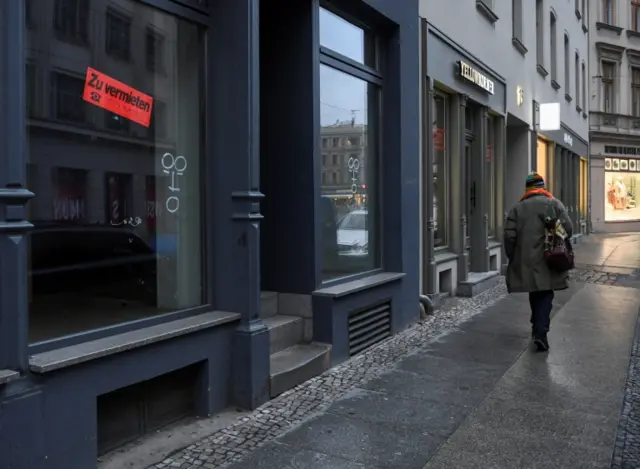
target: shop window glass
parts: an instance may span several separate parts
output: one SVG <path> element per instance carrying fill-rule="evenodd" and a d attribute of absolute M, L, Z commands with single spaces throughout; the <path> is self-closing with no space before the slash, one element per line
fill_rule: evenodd
<path fill-rule="evenodd" d="M 196 25 L 133 0 L 119 0 L 118 6 L 135 13 L 130 19 L 107 8 L 105 3 L 93 2 L 90 15 L 86 0 L 55 0 L 54 29 L 40 28 L 33 34 L 43 35 L 25 50 L 26 59 L 43 79 L 29 81 L 29 105 L 43 112 L 29 120 L 27 129 L 29 186 L 36 196 L 29 204 L 29 216 L 35 226 L 29 237 L 29 274 L 30 342 L 37 342 L 200 306 L 204 303 L 203 199 L 201 182 L 203 154 L 201 131 L 205 117 L 202 108 L 203 32 Z M 76 49 L 54 47 L 47 33 L 68 38 L 87 38 L 86 31 L 104 31 L 88 44 L 90 55 Z M 148 70 L 149 43 L 130 39 L 144 36 L 150 27 L 167 41 L 153 46 L 155 70 L 160 54 L 167 73 L 159 75 Z M 46 11 L 51 0 L 33 0 L 34 11 Z M 51 130 L 51 117 L 59 122 L 56 130 Z M 142 60 L 128 62 L 119 59 L 131 56 Z"/>
<path fill-rule="evenodd" d="M 605 158 L 605 183 L 604 187 L 605 211 L 605 221 L 636 221 L 640 220 L 640 206 L 639 202 L 640 192 L 640 166 L 637 160 L 633 159 L 611 158 Z"/>
<path fill-rule="evenodd" d="M 580 200 L 579 204 L 580 216 L 586 219 L 587 213 L 587 209 L 588 191 L 587 187 L 588 181 L 588 163 L 586 159 L 582 158 L 580 160 Z"/>
<path fill-rule="evenodd" d="M 376 120 L 371 118 L 377 110 L 379 90 L 374 85 L 346 73 L 322 64 L 320 68 L 321 135 L 341 133 L 344 137 L 332 139 L 339 145 L 347 145 L 341 152 L 348 151 L 345 162 L 338 167 L 341 177 L 336 172 L 332 172 L 331 183 L 322 186 L 323 239 L 324 251 L 323 276 L 326 280 L 374 269 L 379 266 L 378 243 L 379 237 L 377 220 L 378 202 L 377 196 L 375 140 L 377 133 L 372 124 Z"/>
<path fill-rule="evenodd" d="M 54 5 L 54 30 L 57 38 L 63 41 L 82 44 L 86 44 L 88 40 L 89 16 L 89 0 L 55 0 Z M 42 0 L 33 0 L 30 5 L 30 10 L 35 12 L 41 9 L 45 3 L 50 3 Z"/>
<path fill-rule="evenodd" d="M 496 205 L 497 201 L 496 194 L 496 181 L 495 152 L 496 117 L 490 115 L 487 121 L 486 154 L 485 185 L 486 189 L 485 193 L 487 197 L 486 207 L 488 220 L 488 236 L 493 238 L 496 234 Z"/>
<path fill-rule="evenodd" d="M 373 39 L 364 29 L 351 23 L 332 12 L 324 8 L 320 8 L 319 19 L 320 45 L 362 64 L 375 68 L 376 64 Z"/>
<path fill-rule="evenodd" d="M 443 247 L 447 245 L 447 215 L 448 199 L 446 195 L 448 186 L 447 182 L 448 128 L 448 101 L 445 95 L 435 94 L 434 99 L 434 146 L 433 179 L 433 207 L 435 227 L 434 242 L 434 247 Z"/>
<path fill-rule="evenodd" d="M 547 144 L 539 139 L 537 141 L 536 170 L 536 172 L 542 176 L 544 180 L 548 183 L 547 164 Z"/>

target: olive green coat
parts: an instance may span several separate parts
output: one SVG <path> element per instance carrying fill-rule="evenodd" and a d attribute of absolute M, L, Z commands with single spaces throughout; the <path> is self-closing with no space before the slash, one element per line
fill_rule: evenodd
<path fill-rule="evenodd" d="M 504 234 L 504 243 L 505 251 L 509 261 L 506 278 L 507 288 L 510 293 L 543 291 L 548 290 L 560 290 L 568 288 L 568 272 L 559 273 L 549 269 L 544 258 L 544 239 L 545 229 L 544 218 L 555 210 L 556 215 L 570 238 L 573 228 L 564 206 L 558 199 L 550 198 L 541 194 L 535 194 L 521 201 L 512 208 L 505 223 Z"/>

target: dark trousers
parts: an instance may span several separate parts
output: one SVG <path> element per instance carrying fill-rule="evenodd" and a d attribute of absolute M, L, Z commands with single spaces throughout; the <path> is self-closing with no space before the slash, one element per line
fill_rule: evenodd
<path fill-rule="evenodd" d="M 550 324 L 550 316 L 553 304 L 554 293 L 551 289 L 547 291 L 538 291 L 529 293 L 529 299 L 531 310 L 531 323 L 533 327 L 533 331 L 536 336 L 545 335 L 549 332 Z"/>

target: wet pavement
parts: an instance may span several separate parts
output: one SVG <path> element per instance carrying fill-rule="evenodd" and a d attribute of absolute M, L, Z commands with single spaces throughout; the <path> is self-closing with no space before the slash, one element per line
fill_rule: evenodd
<path fill-rule="evenodd" d="M 638 317 L 640 298 L 640 234 L 603 236 L 594 234 L 575 246 L 578 266 L 572 275 L 571 289 L 556 293 L 548 354 L 536 353 L 530 342 L 529 306 L 526 295 L 505 295 L 503 284 L 474 299 L 452 299 L 447 308 L 407 331 L 271 401 L 237 423 L 163 460 L 153 468 L 320 469 L 561 468 L 603 468 L 626 469 L 640 467 L 640 341 Z"/>

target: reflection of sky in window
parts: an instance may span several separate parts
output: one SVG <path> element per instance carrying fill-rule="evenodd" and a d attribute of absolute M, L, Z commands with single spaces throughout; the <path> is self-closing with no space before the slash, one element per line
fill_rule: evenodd
<path fill-rule="evenodd" d="M 339 122 L 350 121 L 354 116 L 356 124 L 366 124 L 366 110 L 367 100 L 366 96 L 367 86 L 365 82 L 325 66 L 321 66 L 320 77 L 321 125 L 331 125 Z M 364 32 L 359 28 L 328 11 L 320 8 L 320 44 L 354 60 L 362 63 L 364 59 Z"/>

